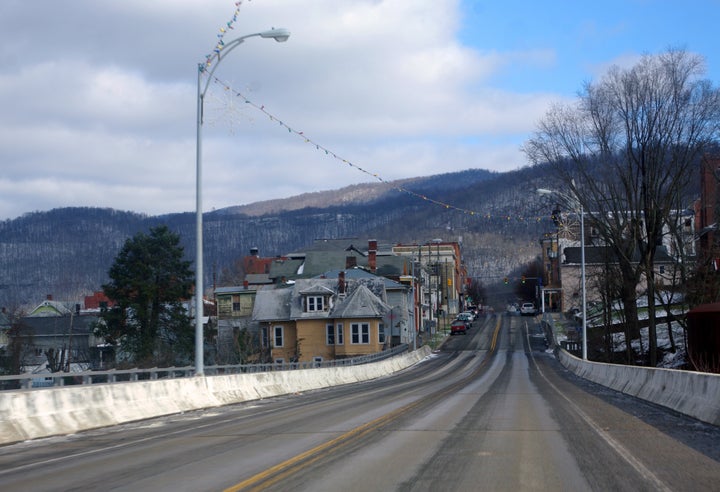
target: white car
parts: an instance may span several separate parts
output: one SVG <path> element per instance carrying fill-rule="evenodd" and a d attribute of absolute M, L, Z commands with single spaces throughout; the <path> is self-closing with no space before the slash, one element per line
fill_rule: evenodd
<path fill-rule="evenodd" d="M 533 303 L 523 303 L 521 306 L 520 310 L 520 314 L 523 315 L 535 315 L 536 313 L 535 307 Z"/>
<path fill-rule="evenodd" d="M 458 317 L 459 318 L 462 316 L 464 319 L 465 317 L 471 322 L 475 320 L 475 315 L 473 312 L 469 311 L 466 311 L 459 314 Z"/>

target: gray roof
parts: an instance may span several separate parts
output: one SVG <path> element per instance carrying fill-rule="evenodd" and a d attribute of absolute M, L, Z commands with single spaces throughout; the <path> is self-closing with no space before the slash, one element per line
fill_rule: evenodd
<path fill-rule="evenodd" d="M 317 240 L 302 250 L 284 255 L 293 260 L 284 260 L 298 266 L 293 271 L 285 270 L 282 274 L 280 269 L 283 265 L 271 264 L 270 277 L 277 279 L 283 276 L 294 279 L 315 277 L 331 270 L 343 269 L 347 268 L 347 258 L 352 256 L 358 267 L 368 268 L 368 255 L 369 240 L 360 238 L 345 238 L 343 239 L 323 239 Z M 382 275 L 402 275 L 407 258 L 392 254 L 392 245 L 378 243 L 378 248 L 376 256 L 376 272 Z"/>
<path fill-rule="evenodd" d="M 320 312 L 304 312 L 302 304 L 302 295 L 335 295 L 337 291 L 337 279 L 300 279 L 295 282 L 290 306 L 289 319 L 314 318 L 320 318 L 329 317 L 328 311 Z"/>
<path fill-rule="evenodd" d="M 328 278 L 299 279 L 292 283 L 272 289 L 264 289 L 257 292 L 252 315 L 253 320 L 269 322 L 275 321 L 320 318 L 357 317 L 380 317 L 390 308 L 385 302 L 385 279 L 374 276 L 370 278 L 361 278 L 348 280 L 345 298 L 338 296 L 338 278 Z M 335 303 L 329 311 L 317 312 L 303 312 L 302 295 L 331 295 Z"/>
<path fill-rule="evenodd" d="M 384 276 L 399 276 L 405 274 L 410 275 L 412 270 L 411 263 L 411 259 L 406 256 L 398 255 L 378 255 L 376 261 L 376 274 Z"/>
<path fill-rule="evenodd" d="M 364 279 L 376 279 L 382 281 L 386 290 L 404 290 L 409 288 L 402 284 L 389 278 L 377 275 L 360 268 L 352 268 L 350 269 L 326 271 L 322 276 L 316 278 L 338 278 L 340 273 L 341 272 L 345 272 L 345 277 L 347 282 Z"/>
<path fill-rule="evenodd" d="M 250 285 L 267 284 L 271 284 L 272 282 L 269 274 L 264 273 L 262 274 L 246 274 L 245 279 Z"/>
<path fill-rule="evenodd" d="M 311 283 L 308 287 L 301 290 L 298 292 L 302 295 L 331 295 L 335 293 L 335 290 L 331 286 L 321 285 L 315 283 Z"/>
<path fill-rule="evenodd" d="M 252 319 L 256 321 L 277 321 L 290 319 L 290 310 L 293 294 L 293 288 L 284 286 L 274 289 L 266 289 L 257 292 L 253 308 Z"/>
<path fill-rule="evenodd" d="M 305 261 L 303 271 L 303 276 L 316 276 L 333 269 L 338 269 L 345 268 L 347 257 L 354 257 L 357 265 L 362 266 L 367 266 L 367 258 L 355 251 L 348 251 L 341 250 L 337 251 L 324 251 L 320 252 L 314 251 L 306 253 Z"/>
<path fill-rule="evenodd" d="M 391 308 L 373 293 L 365 285 L 361 284 L 343 299 L 331 310 L 331 318 L 372 318 L 383 317 Z"/>
<path fill-rule="evenodd" d="M 269 276 L 272 279 L 280 279 L 284 277 L 288 279 L 293 279 L 297 277 L 298 271 L 303 264 L 303 259 L 277 259 L 271 262 Z"/>
<path fill-rule="evenodd" d="M 249 292 L 249 290 L 243 286 L 224 286 L 222 287 L 218 287 L 214 289 L 215 294 L 230 294 L 244 292 Z"/>

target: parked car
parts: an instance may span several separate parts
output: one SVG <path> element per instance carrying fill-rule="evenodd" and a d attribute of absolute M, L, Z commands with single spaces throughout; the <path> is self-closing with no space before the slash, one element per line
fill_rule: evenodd
<path fill-rule="evenodd" d="M 468 327 L 469 327 L 474 320 L 474 317 L 472 313 L 468 312 L 461 312 L 463 313 L 459 313 L 456 319 L 464 321 Z"/>
<path fill-rule="evenodd" d="M 450 331 L 450 335 L 462 334 L 465 335 L 467 331 L 467 323 L 463 320 L 455 319 L 451 324 Z"/>
<path fill-rule="evenodd" d="M 535 315 L 536 313 L 535 304 L 526 302 L 521 305 L 520 312 L 521 315 Z"/>

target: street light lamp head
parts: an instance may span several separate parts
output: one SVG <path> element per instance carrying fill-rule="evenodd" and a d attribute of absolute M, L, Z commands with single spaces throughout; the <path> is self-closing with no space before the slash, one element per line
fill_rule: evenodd
<path fill-rule="evenodd" d="M 277 29 L 273 28 L 273 29 L 259 33 L 262 38 L 274 38 L 278 42 L 283 42 L 287 41 L 290 36 L 290 31 L 284 28 L 279 28 Z"/>
<path fill-rule="evenodd" d="M 203 288 L 203 235 L 202 190 L 202 150 L 203 102 L 210 82 L 216 69 L 227 54 L 244 42 L 245 39 L 252 37 L 272 38 L 279 42 L 286 42 L 291 33 L 286 29 L 274 29 L 245 35 L 226 43 L 223 48 L 216 50 L 212 56 L 203 64 L 198 64 L 197 95 L 196 143 L 196 235 L 195 288 L 195 373 L 199 376 L 203 374 L 204 368 L 204 330 L 203 321 L 204 311 Z M 201 78 L 206 75 L 204 86 Z"/>
<path fill-rule="evenodd" d="M 582 298 L 582 356 L 583 360 L 587 360 L 587 346 L 586 295 L 586 273 L 585 252 L 584 213 L 583 206 L 579 199 L 576 191 L 572 191 L 574 196 L 570 196 L 554 190 L 540 188 L 535 191 L 542 195 L 556 195 L 572 202 L 578 207 L 578 212 L 580 216 L 580 238 L 581 260 L 581 276 Z M 574 189 L 575 184 L 573 179 L 572 184 Z"/>

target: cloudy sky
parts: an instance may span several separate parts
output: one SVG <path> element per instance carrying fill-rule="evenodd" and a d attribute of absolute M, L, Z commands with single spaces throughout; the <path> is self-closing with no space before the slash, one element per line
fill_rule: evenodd
<path fill-rule="evenodd" d="M 720 0 L 607 0 L 603 2 L 512 0 L 497 2 L 474 0 L 3 0 L 0 17 L 0 220 L 65 206 L 107 207 L 152 215 L 195 210 L 197 73 L 217 44 L 274 27 L 292 31 L 287 43 L 252 36 L 222 59 L 208 85 L 202 130 L 204 211 L 378 180 L 384 181 L 475 168 L 506 171 L 529 165 L 519 148 L 552 102 L 574 98 L 584 82 L 599 78 L 611 64 L 628 65 L 644 53 L 655 53 L 677 46 L 706 57 L 707 78 L 720 83 L 720 48 L 716 38 Z"/>

